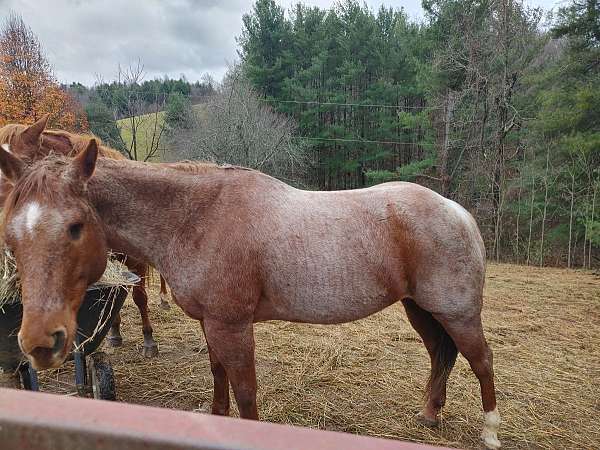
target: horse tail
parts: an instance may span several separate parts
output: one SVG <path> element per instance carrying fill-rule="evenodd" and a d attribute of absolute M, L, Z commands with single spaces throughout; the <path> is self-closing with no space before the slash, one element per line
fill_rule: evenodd
<path fill-rule="evenodd" d="M 456 345 L 453 340 L 439 323 L 432 318 L 436 322 L 437 326 L 435 328 L 438 338 L 434 354 L 431 359 L 431 372 L 425 390 L 426 396 L 430 393 L 434 386 L 439 386 L 443 383 L 445 383 L 455 363 L 458 352 Z"/>

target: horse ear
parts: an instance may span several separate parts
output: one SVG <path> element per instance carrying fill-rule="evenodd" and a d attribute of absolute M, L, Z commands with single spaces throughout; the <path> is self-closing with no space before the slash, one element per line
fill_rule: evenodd
<path fill-rule="evenodd" d="M 90 139 L 90 140 L 86 148 L 78 155 L 72 161 L 78 177 L 86 181 L 92 176 L 95 169 L 98 153 L 98 147 L 96 139 Z"/>
<path fill-rule="evenodd" d="M 49 118 L 49 114 L 47 114 L 33 124 L 28 127 L 22 132 L 20 136 L 24 143 L 27 144 L 38 147 L 40 141 L 40 137 L 45 128 Z"/>
<path fill-rule="evenodd" d="M 0 147 L 0 169 L 3 175 L 13 184 L 17 182 L 23 174 L 24 164 L 21 159 L 12 154 L 8 144 L 2 144 Z"/>

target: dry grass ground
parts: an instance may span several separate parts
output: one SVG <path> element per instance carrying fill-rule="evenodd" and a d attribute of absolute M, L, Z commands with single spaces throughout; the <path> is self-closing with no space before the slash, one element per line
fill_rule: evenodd
<path fill-rule="evenodd" d="M 422 392 L 429 368 L 428 356 L 416 333 L 411 328 L 399 304 L 363 320 L 339 326 L 317 326 L 276 322 L 256 325 L 257 369 L 259 380 L 259 408 L 262 420 L 463 448 L 478 448 L 482 421 L 478 382 L 461 356 L 450 378 L 447 403 L 440 428 L 431 430 L 417 424 L 413 419 L 421 403 Z M 600 277 L 589 272 L 490 264 L 485 292 L 484 323 L 487 337 L 494 351 L 498 402 L 503 421 L 500 436 L 505 448 L 600 448 Z M 128 301 L 123 312 L 124 347 L 111 352 L 116 374 L 120 401 L 187 410 L 203 410 L 209 407 L 212 394 L 212 379 L 205 347 L 199 324 L 188 318 L 176 307 L 167 312 L 157 309 L 158 297 L 153 289 L 151 314 L 160 351 L 158 359 L 146 360 L 138 354 L 142 343 L 139 316 L 132 302 Z M 45 374 L 46 382 L 57 374 Z"/>

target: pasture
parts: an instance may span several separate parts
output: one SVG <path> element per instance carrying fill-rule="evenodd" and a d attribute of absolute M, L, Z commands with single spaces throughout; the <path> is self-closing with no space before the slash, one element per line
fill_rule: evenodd
<path fill-rule="evenodd" d="M 165 111 L 159 111 L 155 118 L 155 113 L 151 113 L 135 116 L 138 123 L 137 128 L 138 156 L 138 160 L 143 161 L 150 150 L 152 145 L 152 140 L 153 136 L 158 136 L 160 131 L 165 125 Z M 117 120 L 117 126 L 119 129 L 123 140 L 127 147 L 130 148 L 133 136 L 130 118 Z M 158 152 L 152 157 L 148 159 L 153 162 L 159 162 L 163 159 L 165 144 L 164 142 L 166 138 L 163 132 L 160 143 Z M 202 105 L 193 105 L 192 108 L 197 113 L 202 112 Z"/>
<path fill-rule="evenodd" d="M 155 132 L 155 124 L 158 131 L 164 126 L 164 111 L 159 111 L 156 116 L 152 113 L 136 116 L 136 120 L 138 121 L 137 136 L 138 148 L 138 159 L 143 161 L 150 149 L 153 135 Z M 123 119 L 117 120 L 117 126 L 119 129 L 123 140 L 127 147 L 130 148 L 132 141 L 132 129 L 130 119 L 127 118 Z M 149 160 L 156 162 L 161 160 L 160 154 L 159 154 Z"/>
<path fill-rule="evenodd" d="M 409 324 L 399 303 L 364 320 L 337 326 L 323 326 L 275 322 L 256 324 L 258 397 L 261 420 L 464 448 L 480 448 L 481 414 L 479 386 L 463 357 L 459 357 L 448 384 L 448 401 L 440 428 L 428 429 L 416 423 L 414 417 L 421 405 L 423 388 L 429 369 L 428 356 L 418 336 Z M 483 317 L 486 335 L 493 349 L 499 409 L 503 420 L 499 436 L 505 448 L 600 448 L 600 428 L 598 424 L 600 381 L 600 277 L 592 272 L 492 264 L 488 267 Z M 147 360 L 141 356 L 140 319 L 134 304 L 128 299 L 123 310 L 123 347 L 109 350 L 115 368 L 119 400 L 126 402 L 197 411 L 209 411 L 212 394 L 212 379 L 204 340 L 198 323 L 188 318 L 175 306 L 169 311 L 158 310 L 158 287 L 151 289 L 151 317 L 161 353 L 157 359 Z M 65 368 L 43 374 L 46 389 L 64 393 L 72 388 L 61 381 L 70 368 L 68 363 Z M 237 415 L 236 406 L 232 401 L 233 415 Z"/>

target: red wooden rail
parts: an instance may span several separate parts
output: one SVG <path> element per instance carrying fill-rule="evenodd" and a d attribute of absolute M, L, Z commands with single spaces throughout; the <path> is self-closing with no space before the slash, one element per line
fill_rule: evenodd
<path fill-rule="evenodd" d="M 209 415 L 120 403 L 77 398 L 7 389 L 0 389 L 0 449 L 5 450 L 59 450 L 82 449 L 131 450 L 238 449 L 331 450 L 335 449 L 356 450 L 427 450 L 435 447 L 397 441 L 364 437 L 348 434 L 213 416 Z"/>

